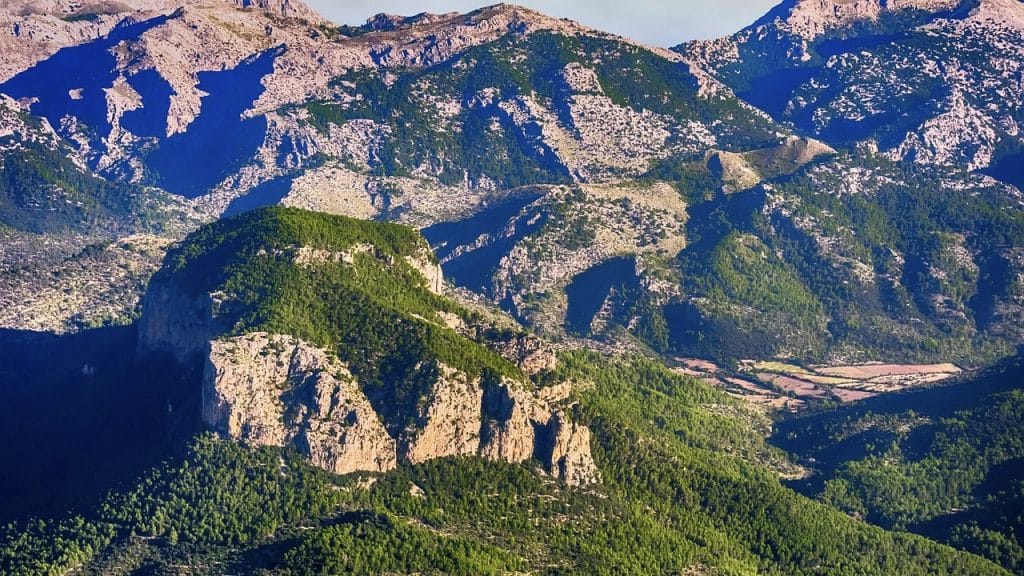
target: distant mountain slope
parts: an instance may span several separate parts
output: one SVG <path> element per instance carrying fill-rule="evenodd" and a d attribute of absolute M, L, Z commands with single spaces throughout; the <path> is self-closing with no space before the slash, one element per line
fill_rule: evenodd
<path fill-rule="evenodd" d="M 656 350 L 674 355 L 691 354 L 723 359 L 762 358 L 776 355 L 820 361 L 855 361 L 897 357 L 912 360 L 954 359 L 970 364 L 1012 352 L 1021 335 L 1024 218 L 1019 191 L 981 176 L 968 177 L 951 169 L 895 163 L 881 156 L 842 155 L 818 160 L 741 192 L 732 192 L 714 162 L 740 162 L 734 158 L 712 157 L 708 162 L 662 167 L 660 175 L 676 184 L 641 184 L 540 191 L 453 225 L 441 225 L 425 229 L 453 280 L 492 297 L 539 329 L 617 340 L 626 331 Z"/>
<path fill-rule="evenodd" d="M 47 118 L 64 137 L 75 141 L 90 166 L 112 177 L 139 179 L 192 198 L 217 191 L 221 203 L 282 175 L 291 179 L 322 164 L 386 176 L 417 175 L 474 189 L 607 178 L 610 174 L 638 174 L 652 158 L 699 154 L 709 144 L 737 150 L 775 140 L 777 127 L 671 52 L 650 48 L 514 6 L 501 5 L 466 14 L 376 21 L 361 28 L 333 28 L 299 10 L 240 10 L 231 2 L 183 2 L 179 8 L 121 13 L 126 19 L 97 39 L 68 46 L 0 84 L 0 91 L 18 99 L 33 99 L 32 112 Z M 605 53 L 595 68 L 590 56 Z"/>
<path fill-rule="evenodd" d="M 1024 4 L 1016 0 L 932 0 L 897 2 L 868 1 L 851 3 L 828 0 L 793 0 L 784 3 L 750 27 L 728 38 L 684 44 L 675 49 L 705 68 L 749 102 L 769 112 L 774 118 L 833 144 L 849 145 L 869 140 L 891 158 L 985 171 L 1021 188 L 1024 183 L 1024 172 L 1020 168 L 1022 108 L 1021 63 L 1024 59 Z"/>
<path fill-rule="evenodd" d="M 559 337 L 597 338 L 617 346 L 726 359 L 780 355 L 821 361 L 902 358 L 975 364 L 1009 352 L 1020 342 L 1020 192 L 976 173 L 989 172 L 1012 184 L 1016 143 L 1016 60 L 999 60 L 1024 44 L 1015 35 L 1017 4 L 994 0 L 954 7 L 951 2 L 787 2 L 733 39 L 686 45 L 679 53 L 646 46 L 516 6 L 498 5 L 463 14 L 375 17 L 362 27 L 334 27 L 292 3 L 242 8 L 232 1 L 141 4 L 138 11 L 104 3 L 121 21 L 99 34 L 65 42 L 58 51 L 0 83 L 25 118 L 44 128 L 70 160 L 101 177 L 78 183 L 98 211 L 118 207 L 119 191 L 152 184 L 188 200 L 209 219 L 276 204 L 363 218 L 403 222 L 423 229 L 453 283 L 484 295 L 538 330 Z M 73 206 L 49 200 L 45 211 L 9 205 L 3 222 L 37 216 L 58 219 Z M 17 18 L 62 18 L 69 7 L 35 5 Z M 53 297 L 11 317 L 50 319 Z M 947 105 L 956 92 L 973 108 L 964 124 Z M 55 319 L 62 328 L 94 315 L 77 309 Z M 872 69 L 851 67 L 869 55 Z M 66 289 L 57 282 L 40 293 Z"/>
<path fill-rule="evenodd" d="M 782 424 L 776 434 L 778 444 L 810 461 L 821 471 L 802 487 L 836 507 L 880 525 L 920 533 L 988 557 L 1018 574 L 1024 566 L 1021 526 L 1024 447 L 1021 443 L 1021 417 L 1024 412 L 1024 371 L 1020 358 L 972 377 L 956 385 L 867 402 L 859 406 L 793 420 Z"/>

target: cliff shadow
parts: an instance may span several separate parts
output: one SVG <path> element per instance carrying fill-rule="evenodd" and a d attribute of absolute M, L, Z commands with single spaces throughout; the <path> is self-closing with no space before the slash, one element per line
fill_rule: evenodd
<path fill-rule="evenodd" d="M 84 511 L 98 504 L 111 489 L 129 485 L 142 473 L 169 458 L 183 454 L 189 439 L 199 430 L 198 413 L 199 391 L 194 380 L 186 378 L 171 362 L 156 358 L 136 358 L 136 327 L 112 327 L 63 336 L 25 331 L 0 330 L 0 444 L 4 452 L 4 465 L 0 470 L 0 523 L 35 517 L 51 517 L 71 511 Z"/>

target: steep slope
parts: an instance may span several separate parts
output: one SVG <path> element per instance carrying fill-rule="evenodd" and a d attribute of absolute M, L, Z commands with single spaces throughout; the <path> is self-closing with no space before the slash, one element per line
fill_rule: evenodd
<path fill-rule="evenodd" d="M 477 455 L 516 463 L 539 457 L 551 474 L 575 485 L 596 481 L 587 428 L 577 426 L 567 414 L 568 393 L 536 388 L 518 367 L 485 346 L 484 329 L 472 326 L 474 315 L 440 296 L 441 272 L 425 242 L 412 229 L 284 208 L 267 208 L 205 226 L 168 254 L 165 266 L 154 278 L 148 290 L 139 327 L 141 352 L 170 355 L 203 378 L 202 416 L 205 423 L 224 436 L 256 445 L 296 447 L 318 466 L 337 473 L 390 471 L 399 463 L 419 463 L 446 456 Z"/>
<path fill-rule="evenodd" d="M 217 0 L 204 2 L 200 0 L 134 0 L 130 2 L 110 0 L 8 0 L 0 10 L 0 45 L 4 50 L 4 58 L 0 66 L 0 80 L 6 80 L 65 48 L 97 40 L 129 21 L 140 21 L 172 11 L 184 5 L 215 4 L 260 10 L 279 16 L 305 19 L 312 23 L 323 22 L 322 18 L 302 3 L 289 0 Z"/>
<path fill-rule="evenodd" d="M 83 575 L 136 571 L 165 574 L 190 565 L 199 573 L 356 574 L 444 572 L 474 574 L 538 573 L 551 574 L 761 574 L 778 575 L 905 574 L 1004 575 L 1009 573 L 982 559 L 912 535 L 887 532 L 805 498 L 780 485 L 774 470 L 789 468 L 776 451 L 766 447 L 757 429 L 766 424 L 720 393 L 644 360 L 609 360 L 593 354 L 565 355 L 555 379 L 585 380 L 593 385 L 581 394 L 581 417 L 591 427 L 603 483 L 580 489 L 547 480 L 526 467 L 476 458 L 449 458 L 401 468 L 383 475 L 333 476 L 309 466 L 295 452 L 242 446 L 202 436 L 193 443 L 188 454 L 146 474 L 134 486 L 118 491 L 84 517 L 21 524 L 0 530 L 0 569 L 9 574 L 32 574 L 74 566 Z"/>
<path fill-rule="evenodd" d="M 1024 565 L 1021 528 L 1022 447 L 1020 441 L 1021 414 L 1024 409 L 1024 369 L 1019 358 L 969 378 L 953 386 L 919 392 L 783 423 L 777 432 L 776 443 L 813 462 L 820 473 L 801 483 L 800 488 L 843 510 L 880 525 L 920 533 L 988 557 L 1018 574 Z"/>
<path fill-rule="evenodd" d="M 174 227 L 176 218 L 181 219 L 186 210 L 182 202 L 158 190 L 148 190 L 134 184 L 110 182 L 96 175 L 76 162 L 72 148 L 55 133 L 47 121 L 30 115 L 27 110 L 9 98 L 0 97 L 0 222 L 7 229 L 26 233 L 41 234 L 52 232 L 78 233 L 100 237 L 112 237 L 130 231 L 159 231 Z"/>
<path fill-rule="evenodd" d="M 22 105 L 0 95 L 0 285 L 4 286 L 0 298 L 0 327 L 62 331 L 93 325 L 128 322 L 137 315 L 141 286 L 158 267 L 165 247 L 198 225 L 200 216 L 182 199 L 162 191 L 124 182 L 111 182 L 91 172 L 79 162 L 73 148 L 55 133 L 48 121 L 30 115 Z"/>
<path fill-rule="evenodd" d="M 757 156 L 717 154 L 704 163 L 664 164 L 653 172 L 670 182 L 534 191 L 461 222 L 425 228 L 449 276 L 457 283 L 487 294 L 537 329 L 555 335 L 565 332 L 615 342 L 636 338 L 659 352 L 730 360 L 778 356 L 821 362 L 869 361 L 883 358 L 980 363 L 1012 352 L 1020 338 L 1023 213 L 1019 191 L 982 176 L 967 176 L 956 170 L 899 163 L 867 153 L 818 158 L 792 172 L 737 192 L 732 170 L 757 183 Z M 790 155 L 773 153 L 781 163 Z"/>
<path fill-rule="evenodd" d="M 754 25 L 726 39 L 685 44 L 675 49 L 705 68 L 747 100 L 778 119 L 836 145 L 870 141 L 891 158 L 985 171 L 1019 187 L 1024 183 L 1019 166 L 1022 115 L 1020 78 L 1024 33 L 1024 4 L 1016 0 L 911 1 L 907 2 L 797 0 L 785 2 Z"/>
<path fill-rule="evenodd" d="M 929 107 L 885 93 L 925 79 L 940 93 L 951 87 L 973 98 L 1008 98 L 979 108 L 1007 133 L 998 143 L 1012 154 L 1013 117 L 1014 64 L 996 61 L 1005 50 L 971 47 L 981 41 L 1015 47 L 1013 19 L 986 25 L 990 14 L 1013 15 L 1016 6 L 990 0 L 947 13 L 946 2 L 790 2 L 731 40 L 687 46 L 682 55 L 641 45 L 515 6 L 499 5 L 464 14 L 375 17 L 363 27 L 333 27 L 291 5 L 255 9 L 213 0 L 142 6 L 97 39 L 71 45 L 8 79 L 0 89 L 18 98 L 19 118 L 56 129 L 46 135 L 76 162 L 97 171 L 116 192 L 121 182 L 158 184 L 195 202 L 210 218 L 274 204 L 409 224 L 422 228 L 454 284 L 483 294 L 537 330 L 555 336 L 598 338 L 619 346 L 646 346 L 662 353 L 727 358 L 781 356 L 820 361 L 898 359 L 976 363 L 1007 353 L 1020 341 L 1019 199 L 1015 191 L 961 170 L 983 168 L 1006 178 L 999 165 L 962 156 L 957 141 L 937 168 L 927 154 L 896 150 L 914 138 L 902 110 L 927 111 Z M 753 83 L 816 91 L 844 58 L 824 56 L 839 45 L 851 59 L 883 50 L 899 50 L 899 58 L 876 69 L 900 78 L 854 74 L 841 82 L 874 78 L 871 98 L 849 98 L 900 111 L 897 120 L 880 108 L 868 135 L 802 123 Z M 98 297 L 28 298 L 33 306 L 9 314 L 13 326 L 61 328 L 136 316 L 133 296 L 111 313 L 88 311 Z M 726 84 L 796 127 L 833 143 L 797 136 L 734 96 Z M 988 132 L 940 122 L 929 129 L 945 138 L 975 138 Z M 79 274 L 83 243 L 55 258 L 69 274 Z M 819 79 L 792 86 L 776 75 L 807 72 Z M 38 272 L 5 281 L 7 285 L 32 287 Z M 54 283 L 37 292 L 60 295 L 68 283 Z M 27 209 L 13 206 L 7 219 L 23 218 Z M 980 197 L 978 206 L 961 206 L 962 196 Z M 998 242 L 984 239 L 992 226 L 1001 230 Z M 117 276 L 136 284 L 146 273 Z M 905 50 L 928 51 L 924 61 Z M 924 165 L 907 168 L 911 154 Z M 966 65 L 979 74 L 953 73 Z M 914 220 L 934 208 L 941 214 Z"/>
<path fill-rule="evenodd" d="M 48 119 L 63 137 L 75 142 L 88 165 L 111 177 L 152 183 L 190 198 L 214 193 L 210 207 L 219 212 L 238 196 L 250 191 L 249 205 L 278 202 L 295 187 L 291 182 L 309 171 L 313 180 L 326 169 L 346 172 L 372 195 L 378 210 L 410 181 L 381 182 L 373 176 L 410 177 L 454 194 L 526 184 L 601 180 L 643 172 L 651 160 L 671 156 L 699 156 L 709 144 L 737 152 L 777 140 L 778 127 L 672 52 L 644 46 L 515 6 L 497 5 L 467 14 L 427 15 L 408 19 L 380 17 L 360 28 L 333 28 L 292 2 L 288 10 L 245 10 L 228 1 L 183 1 L 174 10 L 159 3 L 123 16 L 122 22 L 97 39 L 68 46 L 0 84 L 0 92 L 31 102 L 32 112 Z M 292 203 L 316 201 L 307 196 L 324 192 L 299 185 Z"/>

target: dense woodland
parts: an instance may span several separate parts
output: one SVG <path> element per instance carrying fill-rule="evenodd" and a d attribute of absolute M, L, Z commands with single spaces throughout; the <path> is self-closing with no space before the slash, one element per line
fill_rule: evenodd
<path fill-rule="evenodd" d="M 1024 456 L 1024 360 L 1010 360 L 953 386 L 915 392 L 785 422 L 777 432 L 776 443 L 812 462 L 821 474 L 795 486 L 844 512 L 887 528 L 919 533 L 990 558 L 1019 574 L 1024 568 L 1024 499 L 1024 468 L 1020 465 Z"/>
<path fill-rule="evenodd" d="M 675 374 L 656 361 L 636 357 L 610 358 L 591 351 L 563 353 L 557 370 L 537 379 L 536 385 L 576 382 L 574 419 L 590 426 L 602 483 L 574 489 L 544 475 L 539 464 L 512 465 L 471 458 L 449 458 L 399 469 L 386 475 L 334 476 L 307 465 L 298 454 L 285 450 L 246 447 L 203 434 L 152 446 L 165 463 L 112 483 L 109 494 L 96 503 L 82 501 L 45 519 L 17 518 L 0 532 L 0 572 L 13 575 L 60 574 L 73 567 L 87 575 L 129 570 L 166 575 L 185 566 L 200 574 L 457 573 L 633 574 L 702 573 L 729 575 L 976 575 L 1009 573 L 993 562 L 917 535 L 887 530 L 854 517 L 877 505 L 871 477 L 847 472 L 845 493 L 835 481 L 818 501 L 785 486 L 779 478 L 800 472 L 786 453 L 764 441 L 772 423 L 766 415 L 697 380 Z M 405 256 L 429 257 L 423 240 L 410 229 L 282 208 L 267 208 L 208 225 L 172 251 L 154 283 L 172 283 L 189 293 L 225 293 L 221 309 L 228 334 L 259 330 L 293 334 L 332 349 L 348 363 L 392 431 L 403 426 L 433 381 L 430 368 L 444 362 L 475 374 L 520 376 L 519 370 L 477 342 L 454 332 L 438 321 L 440 311 L 474 317 L 455 304 L 430 292 Z M 971 548 L 1013 568 L 1014 560 L 993 554 L 969 539 L 991 542 L 999 527 L 966 525 L 946 542 Z M 966 449 L 965 442 L 937 442 L 934 457 L 941 462 Z M 1008 463 L 1016 443 L 985 452 L 985 462 Z M 326 259 L 302 264 L 295 259 L 299 245 L 322 250 Z M 750 265 L 742 252 L 718 265 L 721 274 Z M 188 376 L 155 384 L 181 395 Z M 902 517 L 905 507 L 894 509 L 898 521 L 921 521 L 925 516 Z M 867 520 L 882 523 L 891 510 L 881 508 Z M 198 403 L 185 397 L 173 401 L 187 410 Z M 911 478 L 934 471 L 934 467 L 904 473 Z M 966 446 L 988 450 L 968 439 Z"/>
<path fill-rule="evenodd" d="M 0 569 L 9 574 L 60 573 L 62 568 L 81 564 L 86 575 L 124 568 L 156 574 L 172 573 L 174 566 L 191 565 L 199 573 L 229 572 L 303 574 L 340 573 L 504 573 L 523 570 L 551 574 L 628 574 L 683 573 L 696 567 L 714 574 L 1006 574 L 993 564 L 914 535 L 886 532 L 781 486 L 777 473 L 790 467 L 785 454 L 763 443 L 760 417 L 702 383 L 675 375 L 648 360 L 612 361 L 588 352 L 564 356 L 558 377 L 590 380 L 595 387 L 581 393 L 578 416 L 593 428 L 602 485 L 574 490 L 542 476 L 534 467 L 485 462 L 474 458 L 448 459 L 400 469 L 369 484 L 365 475 L 337 478 L 308 466 L 295 454 L 269 449 L 252 449 L 200 435 L 186 455 L 148 472 L 128 490 L 114 492 L 100 506 L 64 520 L 22 522 L 8 527 L 0 538 Z"/>

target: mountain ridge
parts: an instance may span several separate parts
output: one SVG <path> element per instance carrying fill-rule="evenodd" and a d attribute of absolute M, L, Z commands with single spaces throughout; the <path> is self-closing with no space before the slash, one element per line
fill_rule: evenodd
<path fill-rule="evenodd" d="M 21 0 L 0 10 L 0 61 L 0 250 L 0 379 L 0 437 L 14 439 L 0 494 L 0 573 L 133 573 L 372 574 L 685 574 L 689 576 L 1004 575 L 1020 564 L 1014 524 L 1020 441 L 991 414 L 1020 409 L 1019 393 L 983 412 L 956 415 L 976 434 L 947 449 L 962 427 L 945 413 L 896 415 L 859 437 L 878 420 L 845 420 L 868 406 L 949 393 L 934 381 L 1012 353 L 1024 340 L 1024 196 L 1014 178 L 1021 120 L 1017 85 L 1024 35 L 997 17 L 1010 0 L 895 0 L 794 0 L 731 38 L 666 51 L 509 4 L 458 14 L 371 17 L 364 26 L 333 26 L 290 0 L 102 3 Z M 1006 502 L 1000 518 L 981 523 L 943 512 L 955 503 Z M 967 474 L 921 474 L 921 440 L 931 443 L 937 471 L 969 454 Z M 953 522 L 952 532 L 925 532 L 956 548 L 904 532 L 905 520 Z M 871 459 L 811 460 L 860 442 Z M 956 392 L 986 403 L 986 380 Z M 1010 481 L 981 483 L 990 463 Z M 839 428 L 813 425 L 820 414 L 840 419 Z M 1001 444 L 989 453 L 971 452 L 986 440 Z M 914 496 L 890 498 L 894 483 Z M 921 396 L 888 395 L 917 386 Z"/>

